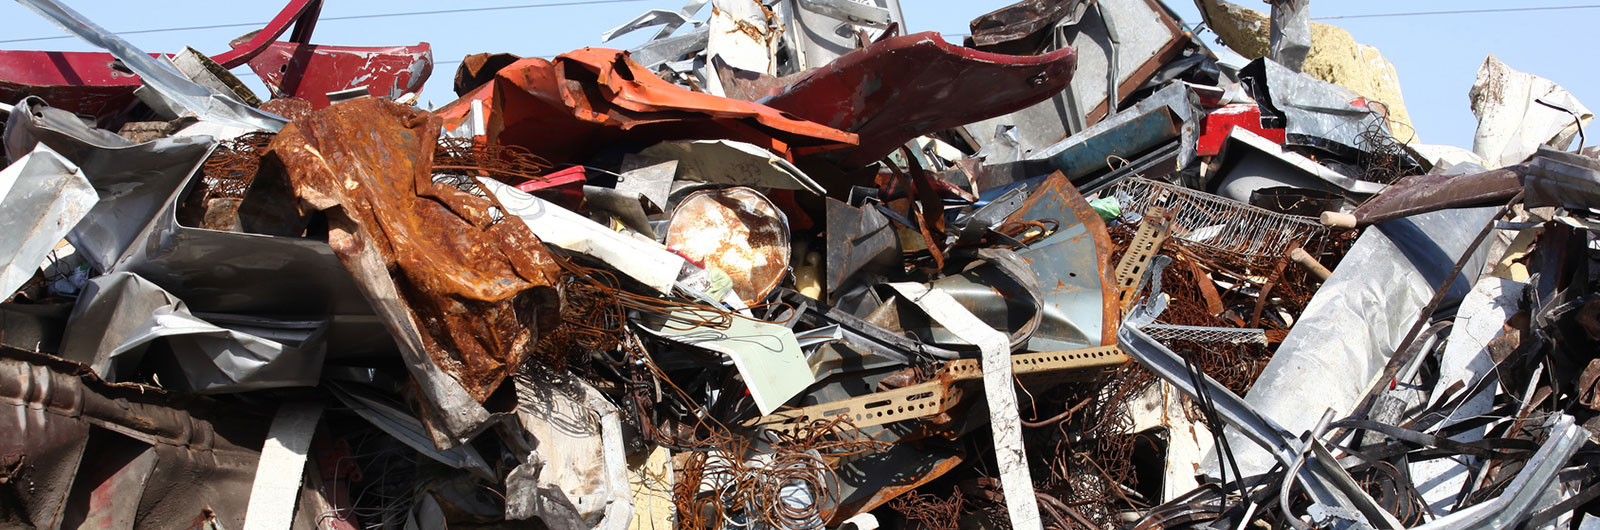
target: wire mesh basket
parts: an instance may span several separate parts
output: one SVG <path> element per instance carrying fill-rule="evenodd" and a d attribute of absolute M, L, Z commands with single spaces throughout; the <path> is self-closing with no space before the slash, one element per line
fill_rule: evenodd
<path fill-rule="evenodd" d="M 1187 341 L 1212 344 L 1253 344 L 1266 345 L 1268 342 L 1265 330 L 1254 328 L 1233 328 L 1177 325 L 1156 323 L 1151 323 L 1139 328 L 1154 339 L 1165 344 L 1175 341 Z"/>
<path fill-rule="evenodd" d="M 1172 219 L 1170 229 L 1173 237 L 1182 245 L 1260 263 L 1275 261 L 1283 257 L 1293 242 L 1302 244 L 1311 238 L 1325 233 L 1327 229 L 1314 218 L 1281 214 L 1196 190 L 1138 177 L 1129 177 L 1121 182 L 1113 192 L 1122 204 L 1123 211 L 1143 213 L 1154 207 L 1164 207 Z"/>

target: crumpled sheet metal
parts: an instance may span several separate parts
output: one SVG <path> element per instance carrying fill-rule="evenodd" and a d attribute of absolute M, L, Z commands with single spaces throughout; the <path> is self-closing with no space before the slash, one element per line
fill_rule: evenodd
<path fill-rule="evenodd" d="M 826 189 L 788 161 L 757 146 L 741 142 L 721 140 L 709 141 L 664 142 L 641 151 L 638 155 L 663 160 L 677 161 L 676 179 L 706 182 L 724 185 L 808 191 L 820 195 L 826 194 Z"/>
<path fill-rule="evenodd" d="M 197 169 L 214 144 L 208 137 L 172 137 L 141 143 L 135 143 L 104 130 L 88 126 L 70 112 L 48 106 L 43 100 L 31 97 L 18 103 L 7 120 L 4 134 L 7 155 L 16 160 L 42 144 L 79 166 L 99 196 L 99 202 L 66 237 L 97 271 L 110 271 L 126 256 L 148 224 Z"/>
<path fill-rule="evenodd" d="M 1305 411 L 1331 409 L 1340 417 L 1349 414 L 1369 388 L 1373 377 L 1382 372 L 1388 360 L 1457 259 L 1466 252 L 1478 229 L 1491 221 L 1495 207 L 1440 211 L 1399 219 L 1376 225 L 1364 232 L 1309 303 L 1245 398 L 1247 404 L 1293 433 L 1310 430 L 1318 419 Z M 1265 472 L 1276 462 L 1262 450 L 1247 444 L 1230 428 L 1229 434 L 1241 472 L 1248 476 Z M 1477 275 L 1466 272 L 1452 286 L 1441 307 L 1452 307 L 1470 292 Z M 1481 271 L 1488 246 L 1481 244 L 1463 271 Z M 1213 454 L 1203 464 L 1202 471 L 1216 477 L 1219 467 Z"/>
<path fill-rule="evenodd" d="M 324 363 L 326 321 L 284 321 L 236 315 L 194 315 L 179 298 L 131 272 L 113 272 L 90 280 L 74 309 L 60 356 L 92 367 L 99 376 L 115 383 L 137 371 L 152 343 L 163 342 L 172 359 L 158 364 L 176 367 L 179 377 L 164 378 L 165 388 L 201 393 L 237 392 L 290 386 L 316 386 Z"/>
<path fill-rule="evenodd" d="M 1387 120 L 1370 106 L 1367 100 L 1350 89 L 1297 72 L 1269 59 L 1259 58 L 1240 70 L 1240 75 L 1250 87 L 1264 115 L 1282 116 L 1286 121 L 1287 144 L 1313 146 L 1348 156 L 1371 148 L 1361 137 L 1369 130 L 1380 130 L 1387 134 L 1392 134 Z"/>
<path fill-rule="evenodd" d="M 1404 177 L 1350 212 L 1361 226 L 1448 208 L 1504 203 L 1523 189 L 1522 167 L 1515 167 L 1473 172 L 1482 168 L 1475 165 L 1457 165 L 1443 172 Z"/>
<path fill-rule="evenodd" d="M 634 500 L 629 484 L 629 467 L 625 450 L 620 411 L 591 385 L 571 376 L 538 376 L 522 373 L 515 380 L 518 404 L 516 419 L 528 437 L 519 442 L 527 446 L 526 460 L 512 470 L 506 479 L 506 518 L 511 521 L 536 517 L 550 530 L 622 530 L 630 527 L 634 513 Z"/>
<path fill-rule="evenodd" d="M 242 406 L 223 411 L 205 398 L 179 398 L 148 386 L 107 384 L 82 365 L 35 353 L 0 347 L 0 406 L 10 410 L 0 431 L 0 459 L 9 467 L 20 455 L 23 466 L 4 486 L 21 501 L 27 520 L 39 528 L 76 527 L 79 523 L 104 522 L 115 528 L 189 528 L 211 516 L 225 528 L 241 528 L 268 418 Z"/>
<path fill-rule="evenodd" d="M 1028 155 L 1027 159 L 1046 161 L 1071 179 L 1077 179 L 1107 169 L 1107 157 L 1114 156 L 1131 159 L 1163 142 L 1176 137 L 1180 145 L 1178 160 L 1179 167 L 1187 165 L 1196 152 L 1200 131 L 1197 118 L 1201 111 L 1193 91 L 1181 84 L 1175 84 L 1157 91 L 1131 108 Z"/>
<path fill-rule="evenodd" d="M 79 169 L 69 161 L 47 148 L 40 148 L 23 156 L 0 172 L 0 226 L 5 227 L 5 233 L 0 236 L 0 299 L 7 298 L 31 279 L 62 238 L 85 216 L 98 201 L 95 191 Z"/>
<path fill-rule="evenodd" d="M 970 23 L 971 37 L 976 47 L 983 48 L 1021 40 L 1053 27 L 1061 20 L 1074 14 L 1083 2 L 1079 0 L 1068 1 L 1048 0 L 1025 0 L 974 18 Z"/>
<path fill-rule="evenodd" d="M 1009 282 L 997 281 L 1005 276 L 990 263 L 932 282 L 934 287 L 948 293 L 985 321 L 1004 330 L 1015 330 L 1037 310 L 1039 314 L 1037 328 L 1018 345 L 1027 351 L 1055 351 L 1114 344 L 1120 311 L 1117 292 L 1113 280 L 1109 277 L 1111 242 L 1103 221 L 1061 173 L 1057 172 L 1037 184 L 1020 209 L 1008 218 L 1007 223 L 1036 221 L 1057 226 L 1055 233 L 1015 253 L 1034 276 L 1042 307 L 1021 307 L 1029 304 L 1027 294 L 1019 293 Z M 947 342 L 950 338 L 947 331 L 933 328 L 926 337 L 935 342 Z"/>
<path fill-rule="evenodd" d="M 280 41 L 270 44 L 261 54 L 250 60 L 249 65 L 276 97 L 285 98 L 292 97 L 307 100 L 317 109 L 330 105 L 327 93 L 365 87 L 373 97 L 395 98 L 408 93 L 420 93 L 425 82 L 432 73 L 433 61 L 430 44 L 424 42 L 413 46 L 362 47 L 319 45 Z"/>
<path fill-rule="evenodd" d="M 882 40 L 845 55 L 808 73 L 781 93 L 765 101 L 767 105 L 795 116 L 860 135 L 861 145 L 829 153 L 842 167 L 858 167 L 877 161 L 916 137 L 1022 109 L 1041 101 L 1062 90 L 1071 80 L 1078 59 L 1071 48 L 1036 56 L 1015 56 L 984 52 L 950 44 L 937 33 L 927 32 Z"/>
<path fill-rule="evenodd" d="M 1474 137 L 1473 152 L 1484 158 L 1484 165 L 1492 169 L 1519 163 L 1535 153 L 1541 145 L 1565 150 L 1594 117 L 1593 113 L 1564 88 L 1547 79 L 1514 70 L 1491 54 L 1480 68 L 1469 94 L 1472 111 L 1479 121 Z"/>
<path fill-rule="evenodd" d="M 506 218 L 498 202 L 433 180 L 431 160 L 440 130 L 440 120 L 431 114 L 381 99 L 364 98 L 328 108 L 291 123 L 271 144 L 267 153 L 281 161 L 304 209 L 325 211 L 329 218 L 329 243 L 398 341 L 413 376 L 423 388 L 428 416 L 443 421 L 429 425 L 437 446 L 447 449 L 484 427 L 487 413 L 479 405 L 530 355 L 539 332 L 551 328 L 559 315 L 554 286 L 559 270 L 546 249 L 519 219 Z M 440 379 L 441 371 L 454 379 Z"/>
<path fill-rule="evenodd" d="M 600 146 L 618 142 L 643 148 L 661 141 L 724 139 L 754 144 L 787 158 L 794 149 L 823 149 L 856 144 L 856 135 L 793 117 L 768 106 L 689 91 L 667 82 L 630 59 L 625 51 L 588 47 L 549 59 L 525 58 L 498 70 L 494 80 L 439 110 L 439 114 L 453 128 L 468 119 L 472 100 L 482 101 L 488 115 L 488 135 L 490 142 L 520 146 L 555 163 L 582 161 Z"/>
<path fill-rule="evenodd" d="M 1541 147 L 1523 172 L 1526 204 L 1531 207 L 1546 206 L 1562 206 L 1568 208 L 1600 208 L 1600 160 L 1594 157 Z"/>

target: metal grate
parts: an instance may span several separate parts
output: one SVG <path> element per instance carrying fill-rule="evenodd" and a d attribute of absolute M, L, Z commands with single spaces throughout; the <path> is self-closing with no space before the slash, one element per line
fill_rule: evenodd
<path fill-rule="evenodd" d="M 1171 341 L 1185 341 L 1214 344 L 1259 344 L 1264 345 L 1268 343 L 1266 331 L 1262 329 L 1248 328 L 1233 328 L 1177 325 L 1153 323 L 1141 327 L 1140 329 L 1156 340 L 1165 344 Z"/>
<path fill-rule="evenodd" d="M 1124 212 L 1146 212 L 1152 207 L 1164 207 L 1168 213 L 1171 236 L 1184 246 L 1227 254 L 1255 261 L 1276 261 L 1287 251 L 1292 243 L 1302 243 L 1312 237 L 1326 232 L 1326 228 L 1313 218 L 1280 214 L 1214 195 L 1166 183 L 1131 176 L 1124 180 L 1115 190 Z"/>

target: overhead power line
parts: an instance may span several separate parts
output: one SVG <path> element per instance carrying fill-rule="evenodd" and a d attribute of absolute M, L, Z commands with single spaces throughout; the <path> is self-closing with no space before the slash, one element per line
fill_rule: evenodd
<path fill-rule="evenodd" d="M 1311 20 L 1328 20 L 1374 18 L 1383 18 L 1446 15 L 1477 14 L 1496 13 L 1525 12 L 1589 9 L 1600 8 L 1600 4 L 1595 5 L 1558 6 L 1536 7 L 1502 8 L 1490 9 L 1436 11 L 1345 15 L 1311 17 Z"/>
<path fill-rule="evenodd" d="M 644 2 L 649 0 L 577 0 L 573 1 L 533 4 L 424 11 L 368 14 L 341 16 L 325 16 L 319 18 L 319 22 L 433 15 L 498 11 L 538 8 L 562 7 Z M 266 25 L 268 21 L 258 22 L 160 28 L 115 32 L 119 35 L 128 35 L 229 28 L 260 28 Z M 7 43 L 32 42 L 75 38 L 69 35 L 0 40 L 0 44 Z"/>

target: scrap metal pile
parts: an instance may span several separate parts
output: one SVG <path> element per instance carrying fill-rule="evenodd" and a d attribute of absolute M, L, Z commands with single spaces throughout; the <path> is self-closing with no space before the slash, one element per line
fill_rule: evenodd
<path fill-rule="evenodd" d="M 1592 114 L 1560 87 L 1489 58 L 1470 94 L 1480 123 L 1473 151 L 1419 143 L 1393 86 L 1336 66 L 1359 44 L 1311 39 L 1343 30 L 1309 22 L 1304 0 L 1273 1 L 1270 15 L 1215 0 L 1198 1 L 1207 26 L 1252 61 L 1231 67 L 1158 0 L 1028 0 L 975 18 L 964 45 L 907 29 L 896 0 L 691 0 L 680 10 L 653 9 L 603 36 L 660 28 L 635 50 L 585 48 L 551 58 L 469 55 L 455 74 L 456 101 L 428 111 L 413 103 L 434 66 L 429 44 L 375 49 L 311 44 L 320 0 L 292 0 L 269 26 L 235 41 L 227 54 L 146 54 L 55 0 L 19 1 L 105 53 L 0 51 L 6 167 L 0 174 L 3 271 L 0 346 L 0 520 L 6 527 L 57 528 L 1169 528 L 1594 528 L 1600 511 L 1600 291 L 1596 290 L 1600 152 L 1581 137 Z M 260 99 L 229 72 L 248 64 L 273 92 Z"/>

